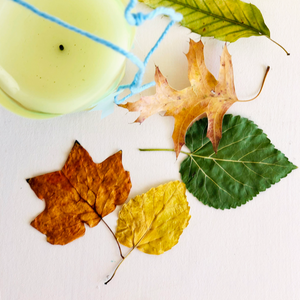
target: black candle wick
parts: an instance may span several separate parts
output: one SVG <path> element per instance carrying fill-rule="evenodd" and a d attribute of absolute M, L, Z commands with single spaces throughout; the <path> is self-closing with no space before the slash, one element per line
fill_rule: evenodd
<path fill-rule="evenodd" d="M 62 52 L 64 50 L 64 46 L 62 45 L 60 45 L 59 48 Z"/>

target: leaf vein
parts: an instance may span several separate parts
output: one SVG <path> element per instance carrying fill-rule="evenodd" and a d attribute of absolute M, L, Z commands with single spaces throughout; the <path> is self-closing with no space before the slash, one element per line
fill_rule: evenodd
<path fill-rule="evenodd" d="M 192 158 L 194 162 L 198 167 L 201 172 L 215 184 L 219 189 L 220 190 L 221 190 L 227 194 L 232 198 L 234 198 L 231 194 L 218 185 L 211 177 L 207 175 L 204 171 L 198 164 L 194 159 L 192 156 Z"/>
<path fill-rule="evenodd" d="M 244 186 L 247 186 L 251 188 L 251 189 L 255 189 L 253 187 L 245 183 L 241 182 L 235 178 L 228 172 L 218 163 L 214 160 L 215 164 L 221 168 L 229 177 L 238 183 Z"/>
<path fill-rule="evenodd" d="M 195 4 L 195 6 L 193 6 L 189 4 L 185 4 L 183 3 L 179 0 L 169 0 L 170 2 L 175 4 L 184 5 L 188 8 L 196 10 L 198 10 L 200 13 L 209 15 L 212 17 L 217 18 L 230 23 L 233 23 L 238 26 L 242 27 L 246 27 L 250 29 L 250 30 L 258 33 L 261 34 L 259 30 L 251 25 L 248 25 L 244 23 L 224 17 L 212 12 L 208 6 L 207 5 L 205 1 L 203 1 L 204 4 L 207 9 L 207 11 L 199 7 L 195 0 L 193 1 Z"/>
<path fill-rule="evenodd" d="M 239 140 L 231 143 L 227 145 L 226 145 L 223 147 L 218 149 L 218 153 L 220 153 L 220 151 L 231 146 L 241 142 L 248 138 L 258 136 L 260 135 L 249 135 L 247 136 L 246 136 Z M 213 156 L 215 153 L 214 151 L 209 157 Z"/>

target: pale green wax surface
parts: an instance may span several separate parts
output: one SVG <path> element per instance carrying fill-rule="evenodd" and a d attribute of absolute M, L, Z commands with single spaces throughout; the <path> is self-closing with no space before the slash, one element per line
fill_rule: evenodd
<path fill-rule="evenodd" d="M 101 98 L 119 80 L 124 69 L 125 58 L 121 55 L 106 47 L 39 17 L 15 3 L 5 0 L 0 0 L 0 86 L 3 91 L 22 106 L 29 110 L 46 113 L 63 114 L 87 108 Z M 51 14 L 71 24 L 112 42 L 128 50 L 130 49 L 133 34 L 124 17 L 124 4 L 119 0 L 28 0 L 28 3 L 32 4 L 41 10 Z M 58 48 L 63 44 L 64 50 Z"/>

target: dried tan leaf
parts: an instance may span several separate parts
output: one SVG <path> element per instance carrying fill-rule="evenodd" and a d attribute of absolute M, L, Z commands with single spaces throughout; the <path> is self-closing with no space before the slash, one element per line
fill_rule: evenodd
<path fill-rule="evenodd" d="M 235 91 L 231 57 L 225 44 L 222 54 L 218 82 L 214 77 L 207 69 L 205 65 L 203 51 L 204 47 L 201 41 L 197 43 L 190 39 L 190 49 L 186 56 L 188 60 L 188 73 L 191 86 L 179 91 L 172 88 L 168 84 L 167 79 L 163 76 L 158 67 L 156 67 L 155 79 L 156 83 L 156 95 L 143 97 L 137 102 L 119 105 L 131 111 L 140 111 L 141 113 L 135 122 L 142 123 L 145 119 L 154 114 L 160 112 L 165 112 L 165 116 L 173 116 L 175 119 L 175 123 L 173 135 L 174 148 L 177 156 L 185 142 L 185 136 L 188 129 L 194 122 L 204 117 L 208 117 L 208 124 L 207 137 L 211 140 L 215 152 L 216 152 L 222 135 L 222 124 L 223 116 L 232 104 L 238 101 Z"/>

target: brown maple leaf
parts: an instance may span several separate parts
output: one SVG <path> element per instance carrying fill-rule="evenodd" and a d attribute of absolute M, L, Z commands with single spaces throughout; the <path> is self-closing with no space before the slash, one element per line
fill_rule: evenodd
<path fill-rule="evenodd" d="M 119 105 L 131 111 L 140 111 L 141 113 L 135 122 L 142 123 L 145 119 L 154 114 L 160 112 L 165 112 L 164 116 L 173 116 L 175 120 L 174 130 L 173 134 L 174 148 L 177 158 L 182 147 L 185 143 L 185 136 L 188 129 L 194 122 L 204 117 L 208 117 L 208 123 L 207 136 L 211 141 L 215 152 L 216 152 L 222 135 L 222 126 L 223 116 L 232 104 L 238 101 L 235 91 L 233 76 L 233 71 L 231 57 L 225 44 L 222 54 L 218 82 L 215 78 L 207 69 L 204 62 L 203 45 L 201 41 L 197 43 L 190 39 L 190 48 L 186 56 L 188 60 L 188 75 L 191 86 L 179 91 L 174 89 L 169 86 L 167 79 L 163 76 L 158 67 L 156 67 L 155 79 L 156 83 L 156 95 L 143 97 L 137 102 Z"/>
<path fill-rule="evenodd" d="M 125 202 L 129 194 L 131 188 L 131 184 L 129 172 L 125 171 L 122 164 L 122 151 L 118 152 L 99 164 L 94 163 L 87 151 L 76 141 L 62 170 L 32 178 L 27 181 L 32 189 L 40 199 L 44 199 L 46 204 L 45 210 L 32 221 L 31 225 L 38 230 L 47 236 L 47 241 L 52 244 L 57 244 L 64 245 L 84 235 L 85 231 L 84 222 L 91 227 L 96 226 L 103 217 L 114 211 L 115 207 Z"/>

